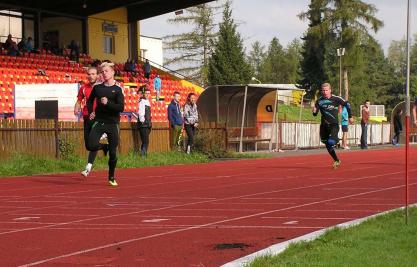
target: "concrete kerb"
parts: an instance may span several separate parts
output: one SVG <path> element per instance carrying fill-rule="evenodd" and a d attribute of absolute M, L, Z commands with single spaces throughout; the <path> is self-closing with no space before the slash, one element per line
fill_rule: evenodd
<path fill-rule="evenodd" d="M 281 243 L 276 244 L 262 250 L 255 252 L 244 257 L 240 258 L 220 266 L 223 267 L 242 267 L 246 266 L 252 262 L 255 258 L 265 256 L 272 255 L 276 255 L 282 252 L 288 248 L 290 244 L 301 242 L 311 241 L 316 239 L 326 233 L 326 232 L 335 228 L 346 229 L 358 225 L 367 220 L 383 215 L 399 210 L 402 210 L 406 207 L 402 207 L 383 212 L 362 218 L 343 223 L 323 229 L 289 240 Z M 410 207 L 417 207 L 417 203 L 409 206 Z"/>

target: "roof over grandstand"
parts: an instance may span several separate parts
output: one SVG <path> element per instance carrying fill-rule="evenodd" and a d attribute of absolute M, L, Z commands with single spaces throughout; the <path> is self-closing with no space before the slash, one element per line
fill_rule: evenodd
<path fill-rule="evenodd" d="M 128 7 L 128 18 L 129 22 L 145 19 L 196 5 L 213 1 L 214 0 L 172 0 L 168 1 L 162 0 L 82 0 L 57 0 L 53 1 L 47 0 L 39 0 L 35 1 L 29 0 L 0 0 L 0 8 L 16 11 L 27 10 L 40 10 L 44 12 L 66 15 L 74 17 L 84 17 L 117 8 L 124 7 Z"/>

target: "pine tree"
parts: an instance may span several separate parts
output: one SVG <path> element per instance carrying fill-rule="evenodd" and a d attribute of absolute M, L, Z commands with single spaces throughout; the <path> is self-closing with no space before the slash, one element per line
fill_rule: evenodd
<path fill-rule="evenodd" d="M 376 32 L 384 23 L 375 17 L 376 7 L 361 0 L 311 0 L 309 11 L 300 15 L 301 18 L 310 18 L 310 26 L 305 37 L 303 62 L 302 67 L 302 74 L 303 78 L 300 82 L 301 85 L 307 85 L 316 83 L 316 89 L 319 85 L 318 81 L 324 79 L 329 81 L 335 89 L 341 78 L 344 80 L 345 90 L 345 98 L 349 97 L 349 89 L 354 95 L 350 101 L 355 105 L 359 105 L 364 99 L 363 98 L 372 94 L 369 87 L 369 77 L 365 76 L 367 65 L 364 59 L 367 52 L 367 45 L 372 37 L 370 36 L 369 31 Z M 339 62 L 336 50 L 341 47 L 345 48 L 345 54 L 343 57 L 343 76 L 339 78 Z M 319 72 L 314 75 L 313 71 Z"/>
<path fill-rule="evenodd" d="M 322 27 L 320 27 L 322 20 L 322 14 L 326 4 L 326 1 L 320 0 L 311 0 L 308 11 L 299 15 L 299 19 L 309 19 L 309 27 L 306 33 L 302 39 L 304 42 L 302 52 L 302 60 L 300 64 L 300 72 L 301 79 L 297 82 L 301 88 L 307 89 L 308 96 L 306 97 L 312 98 L 319 89 L 322 83 L 328 81 L 328 77 L 325 70 L 324 64 L 324 60 L 326 48 L 325 43 L 325 39 L 327 35 Z"/>
<path fill-rule="evenodd" d="M 275 36 L 271 41 L 269 45 L 268 50 L 266 54 L 265 59 L 261 67 L 261 71 L 260 78 L 263 83 L 278 83 L 282 84 L 284 83 L 288 83 L 288 78 L 286 74 L 285 68 L 287 67 L 286 63 L 285 53 L 284 49 L 277 38 Z"/>
<path fill-rule="evenodd" d="M 343 78 L 348 77 L 349 70 L 349 76 L 354 82 L 363 80 L 363 70 L 364 66 L 363 55 L 368 52 L 363 50 L 362 44 L 368 42 L 369 38 L 373 38 L 369 35 L 369 30 L 376 32 L 383 26 L 383 22 L 374 16 L 377 10 L 375 6 L 360 0 L 328 0 L 321 27 L 325 27 L 326 31 L 332 36 L 336 35 L 336 41 L 340 47 L 345 48 L 345 54 L 343 57 Z M 349 97 L 349 86 L 345 90 L 345 98 Z M 335 51 L 327 50 L 334 55 Z M 344 84 L 348 84 L 347 79 Z M 363 83 L 359 84 L 363 88 Z M 350 86 L 355 87 L 354 83 Z M 336 70 L 335 73 L 337 77 Z"/>
<path fill-rule="evenodd" d="M 401 77 L 405 77 L 406 75 L 406 40 L 405 38 L 399 41 L 395 41 L 395 40 L 391 41 L 390 45 L 388 49 L 388 59 L 390 63 L 394 68 L 395 73 Z"/>
<path fill-rule="evenodd" d="M 189 32 L 167 36 L 164 37 L 164 50 L 169 53 L 172 56 L 164 61 L 167 66 L 173 66 L 177 72 L 187 75 L 190 80 L 193 80 L 202 85 L 206 86 L 208 82 L 207 76 L 209 59 L 216 36 L 214 19 L 215 11 L 221 7 L 208 4 L 203 4 L 185 9 L 184 15 L 177 16 L 168 20 L 168 23 L 180 25 L 192 25 L 195 27 Z"/>
<path fill-rule="evenodd" d="M 215 45 L 215 49 L 210 59 L 209 64 L 208 80 L 210 85 L 229 84 L 245 84 L 249 82 L 251 77 L 251 71 L 250 66 L 246 59 L 241 36 L 237 31 L 237 26 L 232 17 L 231 3 L 227 0 L 223 13 L 223 20 L 219 26 L 219 36 Z"/>
<path fill-rule="evenodd" d="M 298 83 L 297 82 L 300 78 L 300 65 L 302 58 L 301 54 L 302 50 L 302 45 L 299 39 L 294 39 L 287 47 L 285 51 L 288 73 L 288 83 L 294 84 Z"/>
<path fill-rule="evenodd" d="M 252 44 L 252 49 L 249 53 L 248 57 L 248 61 L 252 69 L 252 72 L 255 77 L 259 77 L 261 73 L 261 67 L 263 60 L 264 62 L 265 53 L 264 51 L 265 47 L 258 41 L 257 41 Z"/>

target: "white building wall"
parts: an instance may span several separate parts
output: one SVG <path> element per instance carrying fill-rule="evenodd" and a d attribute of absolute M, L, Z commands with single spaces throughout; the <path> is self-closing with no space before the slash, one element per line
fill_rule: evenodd
<path fill-rule="evenodd" d="M 158 38 L 143 36 L 141 34 L 140 39 L 140 55 L 144 58 L 148 59 L 151 61 L 151 65 L 153 65 L 153 62 L 162 66 L 163 66 L 163 48 L 162 39 Z"/>

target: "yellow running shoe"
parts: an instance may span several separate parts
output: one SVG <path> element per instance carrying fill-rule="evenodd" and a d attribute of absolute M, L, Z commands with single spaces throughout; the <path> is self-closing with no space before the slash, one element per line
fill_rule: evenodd
<path fill-rule="evenodd" d="M 334 161 L 333 165 L 333 169 L 336 169 L 334 170 L 338 169 L 341 164 L 341 162 L 339 159 L 338 161 Z"/>
<path fill-rule="evenodd" d="M 114 187 L 118 186 L 118 185 L 115 179 L 113 178 L 114 179 L 110 179 L 108 180 L 109 184 L 109 185 Z"/>

